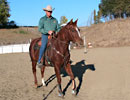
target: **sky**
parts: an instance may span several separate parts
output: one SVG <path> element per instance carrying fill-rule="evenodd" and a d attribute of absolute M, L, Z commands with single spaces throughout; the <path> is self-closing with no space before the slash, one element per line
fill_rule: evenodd
<path fill-rule="evenodd" d="M 52 16 L 56 18 L 60 24 L 60 20 L 61 16 L 66 16 L 69 22 L 72 18 L 74 22 L 77 18 L 78 20 L 78 26 L 86 26 L 87 24 L 87 22 L 95 8 L 96 11 L 100 10 L 98 8 L 100 1 L 101 0 L 7 0 L 9 3 L 10 8 L 10 12 L 11 16 L 10 15 L 9 21 L 13 20 L 14 21 L 15 21 L 18 26 L 38 26 L 39 21 L 41 17 L 45 16 L 45 11 L 44 13 L 43 8 L 46 8 L 47 5 L 51 5 L 53 9 L 54 7 L 55 9 L 52 14 Z"/>

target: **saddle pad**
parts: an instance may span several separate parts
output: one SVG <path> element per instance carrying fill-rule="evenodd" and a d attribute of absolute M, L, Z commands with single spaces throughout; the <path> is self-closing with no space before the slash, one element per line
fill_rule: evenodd
<path fill-rule="evenodd" d="M 40 45 L 38 43 L 40 42 L 37 42 L 34 46 L 34 50 L 39 50 L 40 49 Z"/>

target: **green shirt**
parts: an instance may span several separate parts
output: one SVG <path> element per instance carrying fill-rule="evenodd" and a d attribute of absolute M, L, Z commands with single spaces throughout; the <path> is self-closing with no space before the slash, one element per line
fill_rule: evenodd
<path fill-rule="evenodd" d="M 58 32 L 61 28 L 59 24 L 58 23 L 57 19 L 53 17 L 49 18 L 45 15 L 44 17 L 40 18 L 40 19 L 38 27 L 39 32 L 41 32 L 43 34 L 48 34 L 48 31 L 52 30 L 53 31 Z"/>

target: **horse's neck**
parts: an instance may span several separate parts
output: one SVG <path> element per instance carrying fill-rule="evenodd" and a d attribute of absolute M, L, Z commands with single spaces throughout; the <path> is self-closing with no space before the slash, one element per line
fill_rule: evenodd
<path fill-rule="evenodd" d="M 58 40 L 61 40 L 59 41 L 63 42 L 67 44 L 71 43 L 70 42 L 69 36 L 67 36 L 68 30 L 64 28 L 65 29 L 61 29 L 58 33 L 58 38 L 57 36 Z"/>
<path fill-rule="evenodd" d="M 66 39 L 62 38 L 59 36 L 58 38 L 57 36 L 57 41 L 60 46 L 61 47 L 65 49 L 67 49 L 69 45 L 70 42 L 65 40 Z"/>
<path fill-rule="evenodd" d="M 59 45 L 59 48 L 63 48 L 65 51 L 68 50 L 69 45 L 69 41 L 67 41 L 63 35 L 64 34 L 66 33 L 63 33 L 61 30 L 59 33 L 58 31 L 57 38 L 55 38 L 56 40 L 56 45 Z M 54 39 L 54 41 L 55 41 L 55 40 Z M 53 42 L 53 41 L 52 40 L 52 42 Z"/>

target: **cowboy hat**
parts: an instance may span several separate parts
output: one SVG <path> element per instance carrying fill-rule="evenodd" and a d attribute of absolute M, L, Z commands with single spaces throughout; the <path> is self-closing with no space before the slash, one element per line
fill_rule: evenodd
<path fill-rule="evenodd" d="M 45 11 L 53 11 L 54 9 L 55 8 L 51 9 L 53 8 L 49 5 L 45 8 L 42 9 Z"/>

